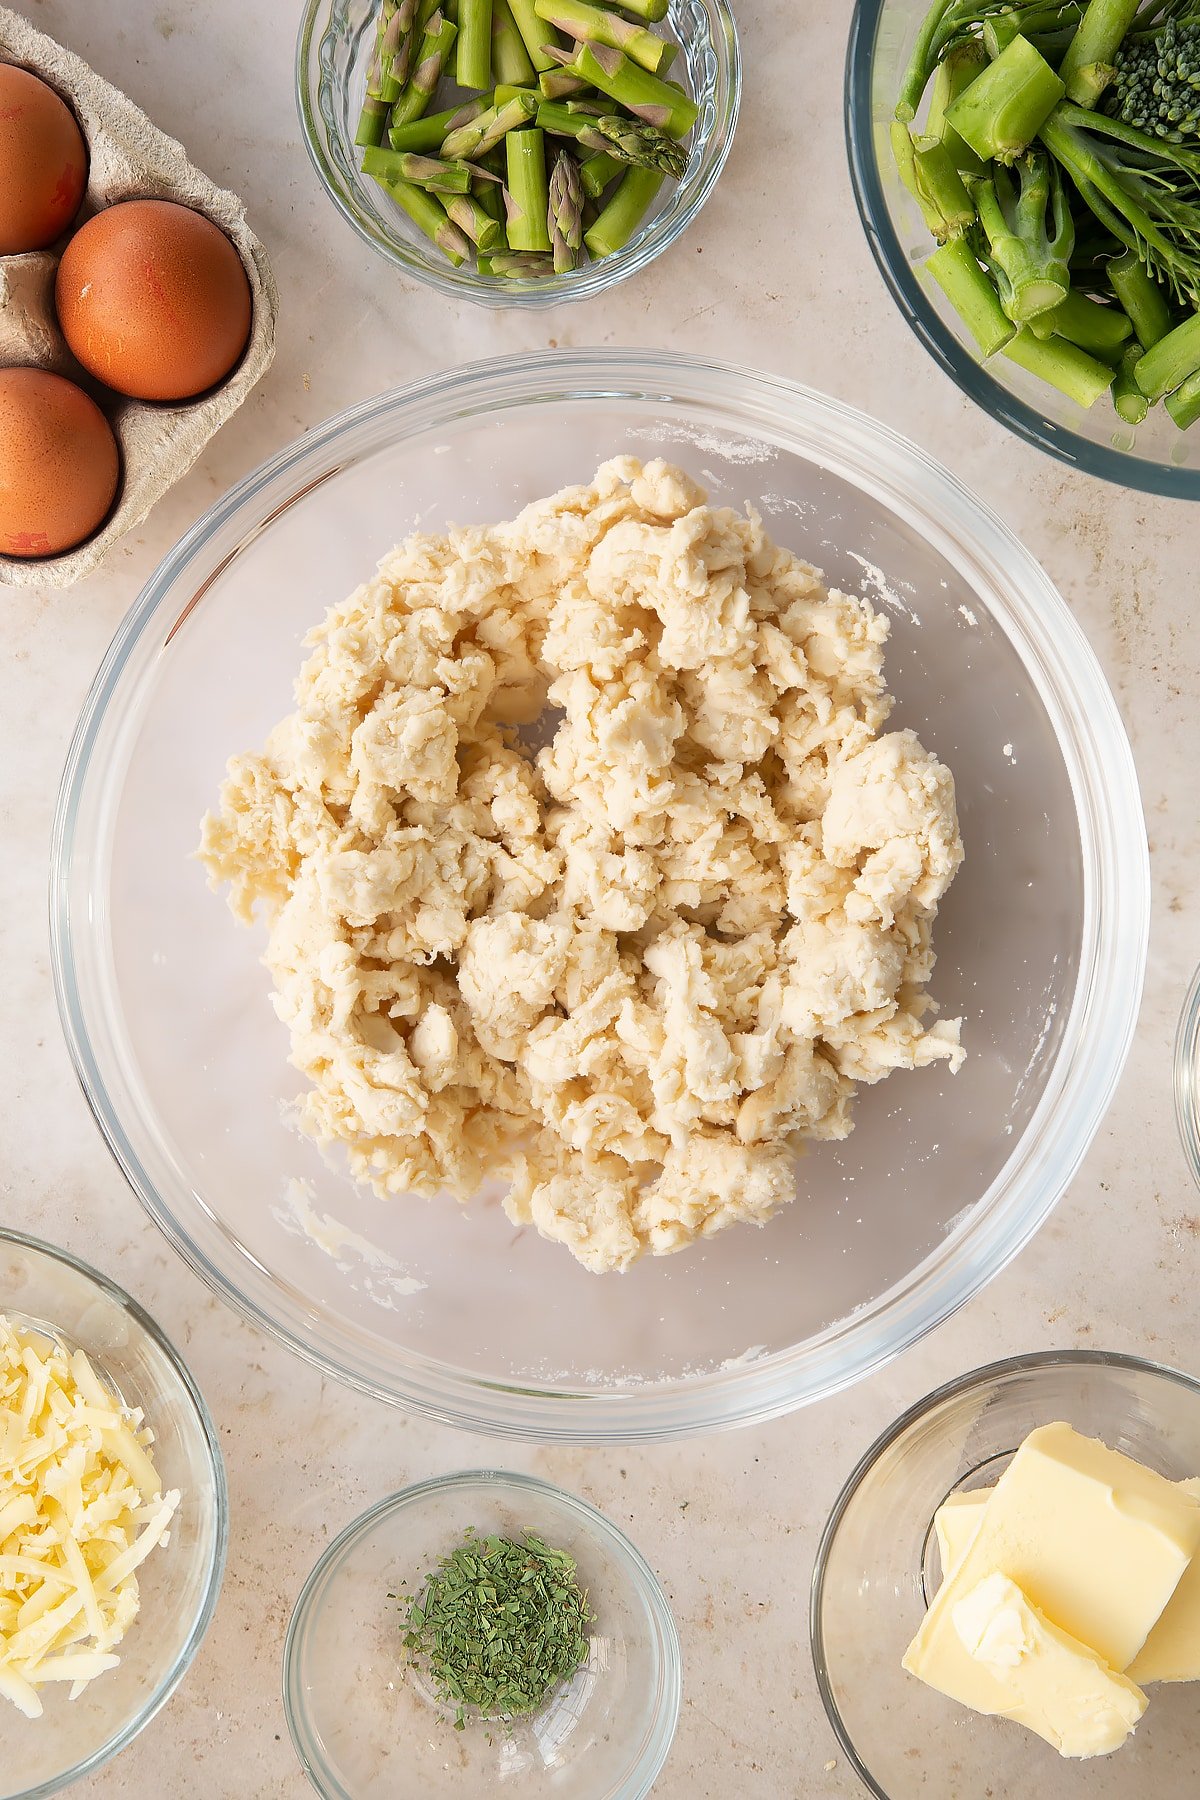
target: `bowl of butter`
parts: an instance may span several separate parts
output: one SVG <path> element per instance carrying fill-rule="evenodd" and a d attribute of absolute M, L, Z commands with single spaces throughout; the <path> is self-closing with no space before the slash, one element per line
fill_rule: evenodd
<path fill-rule="evenodd" d="M 842 1491 L 823 1535 L 814 1575 L 811 1618 L 814 1661 L 822 1698 L 843 1750 L 868 1790 L 882 1800 L 949 1800 L 1032 1791 L 1115 1800 L 1144 1795 L 1166 1800 L 1195 1793 L 1200 1632 L 1200 1383 L 1182 1373 L 1118 1354 L 1066 1350 L 1012 1359 L 968 1374 L 924 1399 L 897 1420 L 867 1452 Z"/>

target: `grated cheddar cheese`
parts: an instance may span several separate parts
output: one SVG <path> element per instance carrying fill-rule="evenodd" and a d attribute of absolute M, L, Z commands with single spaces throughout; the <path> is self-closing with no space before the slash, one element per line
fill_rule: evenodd
<path fill-rule="evenodd" d="M 70 1699 L 121 1660 L 114 1652 L 139 1612 L 137 1569 L 155 1547 L 168 1541 L 170 1522 L 180 1502 L 179 1491 L 164 1492 L 149 1452 L 153 1437 L 139 1410 L 126 1408 L 99 1378 L 85 1354 L 0 1316 L 0 1694 L 31 1719 L 43 1713 L 39 1689 L 49 1683 L 70 1683 Z"/>

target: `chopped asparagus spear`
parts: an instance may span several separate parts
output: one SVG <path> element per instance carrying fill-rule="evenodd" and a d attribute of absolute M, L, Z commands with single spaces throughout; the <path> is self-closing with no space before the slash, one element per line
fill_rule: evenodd
<path fill-rule="evenodd" d="M 441 201 L 449 220 L 465 234 L 484 253 L 505 248 L 505 235 L 502 225 L 474 195 L 444 195 Z"/>
<path fill-rule="evenodd" d="M 534 125 L 509 133 L 505 141 L 507 164 L 508 241 L 512 250 L 528 252 L 550 251 L 551 246 L 547 221 L 549 202 L 544 133 Z"/>
<path fill-rule="evenodd" d="M 381 179 L 379 185 L 393 197 L 423 233 L 433 241 L 454 266 L 462 266 L 471 252 L 471 244 L 458 227 L 452 224 L 435 198 L 420 188 L 406 182 Z"/>
<path fill-rule="evenodd" d="M 435 114 L 428 114 L 405 125 L 394 127 L 389 134 L 392 149 L 402 151 L 429 154 L 440 151 L 449 132 L 476 120 L 487 107 L 482 99 L 474 99 L 461 106 L 450 108 Z"/>
<path fill-rule="evenodd" d="M 475 171 L 463 161 L 453 161 L 385 148 L 369 148 L 363 154 L 362 167 L 365 174 L 390 180 L 402 180 L 435 192 L 465 194 L 470 190 Z"/>
<path fill-rule="evenodd" d="M 548 52 L 548 48 L 553 49 L 562 47 L 552 26 L 545 23 L 535 12 L 535 0 L 508 0 L 513 16 L 527 53 L 535 71 L 540 72 L 555 67 L 555 60 Z"/>
<path fill-rule="evenodd" d="M 625 172 L 627 166 L 606 150 L 587 157 L 581 165 L 581 181 L 586 195 L 591 199 L 598 199 L 609 185 Z"/>
<path fill-rule="evenodd" d="M 650 23 L 660 23 L 666 18 L 669 7 L 669 0 L 620 0 L 622 10 Z"/>
<path fill-rule="evenodd" d="M 555 269 L 550 256 L 511 252 L 493 253 L 489 259 L 493 274 L 508 278 L 525 278 L 540 279 L 553 275 Z"/>
<path fill-rule="evenodd" d="M 492 86 L 492 0 L 459 0 L 459 36 L 457 48 L 457 80 L 459 85 L 466 88 L 485 90 Z"/>
<path fill-rule="evenodd" d="M 401 127 L 420 117 L 426 112 L 441 79 L 445 64 L 457 36 L 457 27 L 436 10 L 426 28 L 416 63 L 407 86 L 392 109 L 390 128 Z"/>
<path fill-rule="evenodd" d="M 663 81 L 612 48 L 582 43 L 569 66 L 570 72 L 580 76 L 645 122 L 657 126 L 677 138 L 685 137 L 696 122 L 699 107 L 675 84 Z"/>
<path fill-rule="evenodd" d="M 1151 402 L 1163 399 L 1187 382 L 1200 368 L 1200 313 L 1195 313 L 1148 349 L 1136 367 L 1136 378 L 1143 392 Z"/>
<path fill-rule="evenodd" d="M 476 160 L 497 144 L 513 129 L 526 124 L 535 116 L 537 109 L 536 95 L 522 91 L 517 93 L 501 107 L 488 109 L 467 125 L 447 135 L 442 144 L 442 154 L 449 157 Z"/>
<path fill-rule="evenodd" d="M 582 217 L 585 198 L 577 163 L 566 149 L 559 151 L 549 182 L 548 221 L 555 273 L 566 273 L 577 266 L 582 245 Z"/>
<path fill-rule="evenodd" d="M 661 185 L 664 176 L 657 170 L 634 166 L 622 179 L 608 203 L 585 235 L 585 243 L 591 255 L 598 260 L 624 248 L 642 221 Z"/>
<path fill-rule="evenodd" d="M 539 89 L 543 97 L 548 100 L 559 100 L 578 96 L 588 91 L 588 85 L 582 78 L 569 74 L 565 69 L 554 68 L 541 73 L 538 78 Z"/>
<path fill-rule="evenodd" d="M 492 29 L 492 73 L 496 82 L 519 86 L 526 85 L 534 80 L 535 73 L 516 23 L 508 0 L 493 0 Z"/>
<path fill-rule="evenodd" d="M 665 73 L 674 57 L 676 47 L 636 23 L 584 0 L 533 0 L 537 16 L 569 37 L 616 49 L 650 72 L 657 74 Z"/>

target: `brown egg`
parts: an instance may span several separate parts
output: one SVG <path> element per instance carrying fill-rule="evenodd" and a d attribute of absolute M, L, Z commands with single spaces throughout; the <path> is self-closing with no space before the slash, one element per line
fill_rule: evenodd
<path fill-rule="evenodd" d="M 58 554 L 79 544 L 101 525 L 112 504 L 118 484 L 119 456 L 113 432 L 97 405 L 73 382 L 39 369 L 22 367 L 0 370 L 0 555 L 31 558 Z"/>
<path fill-rule="evenodd" d="M 26 70 L 0 62 L 0 254 L 17 254 L 47 247 L 66 230 L 78 212 L 86 185 L 88 161 L 87 147 L 70 108 L 52 88 Z"/>
<path fill-rule="evenodd" d="M 251 292 L 243 264 L 228 238 L 204 215 L 167 200 L 133 200 L 111 206 L 90 219 L 69 242 L 57 273 L 56 310 L 68 345 L 84 368 L 111 388 L 135 398 L 162 402 L 192 398 L 217 384 L 230 372 L 245 348 L 251 325 Z"/>

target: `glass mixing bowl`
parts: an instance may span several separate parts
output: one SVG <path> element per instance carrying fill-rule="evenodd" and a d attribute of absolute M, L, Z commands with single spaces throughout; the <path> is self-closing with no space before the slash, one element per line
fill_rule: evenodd
<path fill-rule="evenodd" d="M 43 1690 L 43 1716 L 31 1721 L 0 1700 L 0 1800 L 42 1800 L 102 1766 L 136 1737 L 176 1690 L 212 1622 L 224 1568 L 229 1526 L 223 1461 L 206 1405 L 176 1351 L 142 1309 L 115 1284 L 66 1253 L 15 1232 L 0 1228 L 0 1314 L 60 1338 L 70 1349 L 82 1349 L 111 1388 L 131 1407 L 140 1407 L 155 1436 L 152 1455 L 165 1492 L 177 1487 L 183 1496 L 167 1541 L 156 1548 L 139 1569 L 140 1613 L 119 1647 L 120 1665 L 99 1677 L 73 1702 L 64 1683 Z"/>
<path fill-rule="evenodd" d="M 1174 1055 L 1174 1095 L 1177 1121 L 1185 1154 L 1193 1177 L 1200 1185 L 1200 970 L 1198 970 L 1186 996 L 1177 1031 Z"/>
<path fill-rule="evenodd" d="M 1106 1352 L 1062 1351 L 1017 1358 L 972 1372 L 930 1395 L 904 1414 L 868 1451 L 840 1494 L 823 1536 L 814 1572 L 811 1624 L 817 1681 L 831 1722 L 853 1767 L 876 1800 L 973 1800 L 984 1795 L 1050 1794 L 1060 1800 L 1190 1800 L 1196 1790 L 1196 1700 L 1191 1684 L 1155 1683 L 1133 1738 L 1110 1756 L 1077 1762 L 1063 1759 L 1041 1739 L 1010 1722 L 973 1713 L 907 1675 L 900 1662 L 942 1577 L 932 1518 L 949 1493 L 993 1486 L 1024 1437 L 1038 1426 L 1062 1420 L 1178 1481 L 1200 1473 L 1200 1383 L 1189 1376 L 1135 1358 Z"/>
<path fill-rule="evenodd" d="M 680 182 L 666 181 L 642 224 L 623 250 L 562 275 L 520 280 L 482 276 L 468 263 L 456 269 L 361 168 L 361 152 L 354 144 L 378 10 L 376 0 L 308 0 L 301 17 L 296 68 L 298 106 L 306 146 L 321 183 L 342 215 L 363 239 L 405 272 L 446 294 L 491 307 L 541 307 L 594 297 L 647 266 L 681 237 L 711 193 L 728 159 L 738 115 L 741 81 L 738 33 L 727 0 L 672 0 L 664 31 L 680 44 L 680 59 L 671 79 L 682 79 L 701 111 L 688 143 L 689 163 Z"/>
<path fill-rule="evenodd" d="M 673 1619 L 658 1581 L 638 1551 L 604 1516 L 582 1500 L 523 1474 L 482 1471 L 442 1476 L 386 1499 L 350 1526 L 325 1552 L 307 1580 L 292 1616 L 284 1651 L 284 1702 L 293 1742 L 313 1788 L 326 1800 L 480 1800 L 501 1790 L 525 1800 L 568 1794 L 572 1800 L 644 1800 L 663 1766 L 674 1736 L 681 1700 L 680 1650 Z M 403 1611 L 396 1596 L 414 1593 L 441 1557 L 461 1543 L 468 1530 L 520 1539 L 527 1529 L 573 1556 L 594 1613 L 587 1663 L 534 1716 L 510 1723 L 470 1721 L 457 1732 L 454 1709 L 439 1702 L 423 1672 L 411 1668 L 402 1641 Z"/>
<path fill-rule="evenodd" d="M 982 505 L 915 447 L 846 407 L 775 378 L 663 352 L 583 350 L 499 360 L 443 375 L 352 409 L 301 439 L 222 498 L 164 561 L 120 628 L 83 711 L 64 776 L 53 846 L 53 954 L 63 1020 L 80 1076 L 105 1136 L 147 1209 L 187 1260 L 220 1292 L 322 1367 L 376 1394 L 477 1429 L 583 1442 L 676 1435 L 778 1414 L 852 1382 L 945 1318 L 1027 1242 L 1064 1189 L 1100 1122 L 1128 1048 L 1142 982 L 1148 919 L 1148 861 L 1134 766 L 1114 703 L 1081 630 L 1037 563 Z M 411 526 L 503 519 L 620 450 L 682 459 L 720 500 L 758 505 L 774 535 L 822 564 L 831 583 L 867 591 L 892 622 L 887 666 L 899 726 L 912 726 L 955 772 L 967 858 L 938 919 L 934 995 L 950 1018 L 962 1013 L 969 1059 L 955 1078 L 942 1065 L 862 1090 L 848 1140 L 812 1147 L 799 1168 L 799 1199 L 765 1230 L 735 1229 L 677 1256 L 645 1260 L 621 1278 L 589 1275 L 561 1248 L 511 1226 L 492 1191 L 463 1209 L 447 1200 L 379 1203 L 289 1126 L 289 1104 L 302 1086 L 270 1001 L 261 934 L 237 926 L 191 856 L 229 754 L 258 745 L 289 707 L 304 634 Z"/>
<path fill-rule="evenodd" d="M 1001 355 L 982 365 L 968 331 L 937 285 L 923 273 L 923 264 L 935 246 L 917 206 L 899 178 L 887 136 L 904 70 L 931 0 L 858 0 L 852 20 L 846 70 L 846 137 L 855 197 L 870 246 L 888 288 L 910 326 L 941 368 L 973 400 L 1004 425 L 1061 460 L 1124 486 L 1184 498 L 1200 499 L 1200 429 L 1181 434 L 1161 406 L 1138 428 L 1126 426 L 1103 396 L 1090 410 L 1079 406 Z"/>

